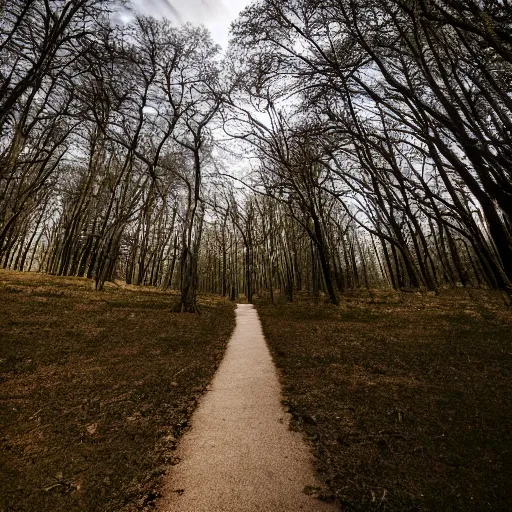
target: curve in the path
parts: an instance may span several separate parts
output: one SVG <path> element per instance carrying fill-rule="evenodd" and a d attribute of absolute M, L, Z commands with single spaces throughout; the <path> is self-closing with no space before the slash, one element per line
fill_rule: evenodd
<path fill-rule="evenodd" d="M 192 418 L 191 428 L 184 436 L 178 448 L 179 465 L 173 466 L 167 478 L 164 495 L 159 504 L 160 512 L 296 512 L 300 511 L 319 512 L 336 510 L 333 506 L 323 503 L 304 493 L 305 486 L 318 486 L 312 467 L 312 455 L 299 434 L 288 430 L 289 419 L 281 404 L 281 391 L 276 370 L 264 338 L 257 313 L 252 305 L 239 305 L 236 311 L 237 323 L 223 360 L 212 382 L 211 389 L 203 397 Z"/>

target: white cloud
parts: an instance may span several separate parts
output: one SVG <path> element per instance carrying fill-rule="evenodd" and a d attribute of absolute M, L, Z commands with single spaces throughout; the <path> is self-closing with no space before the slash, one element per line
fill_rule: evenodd
<path fill-rule="evenodd" d="M 227 45 L 229 37 L 228 35 L 230 23 L 235 19 L 243 8 L 249 4 L 251 0 L 133 0 L 135 7 L 142 13 L 154 16 L 163 16 L 179 23 L 190 22 L 194 24 L 203 24 L 211 31 L 213 39 L 225 49 Z"/>

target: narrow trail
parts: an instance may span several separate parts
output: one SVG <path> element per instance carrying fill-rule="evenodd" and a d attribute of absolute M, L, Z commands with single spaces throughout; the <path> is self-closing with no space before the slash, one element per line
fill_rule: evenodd
<path fill-rule="evenodd" d="M 165 483 L 164 497 L 160 500 L 158 510 L 162 512 L 296 512 L 300 511 L 325 512 L 337 510 L 334 506 L 323 503 L 304 493 L 304 486 L 318 486 L 312 467 L 312 455 L 299 434 L 288 430 L 289 419 L 281 404 L 281 392 L 276 370 L 264 338 L 257 313 L 252 305 L 237 305 L 237 323 L 223 360 L 212 382 L 211 388 L 202 399 L 192 418 L 191 428 L 182 439 L 177 454 L 181 462 L 172 468 Z"/>

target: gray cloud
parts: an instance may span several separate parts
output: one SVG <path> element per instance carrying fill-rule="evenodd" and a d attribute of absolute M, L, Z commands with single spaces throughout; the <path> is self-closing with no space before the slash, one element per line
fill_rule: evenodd
<path fill-rule="evenodd" d="M 182 22 L 182 18 L 178 10 L 174 7 L 173 2 L 165 0 L 150 0 L 151 10 L 155 10 L 155 12 L 160 13 L 167 17 L 176 19 L 180 23 Z"/>

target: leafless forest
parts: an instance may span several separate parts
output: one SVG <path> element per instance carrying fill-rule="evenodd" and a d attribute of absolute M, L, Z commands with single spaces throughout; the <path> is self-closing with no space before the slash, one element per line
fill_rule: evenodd
<path fill-rule="evenodd" d="M 356 288 L 437 289 L 449 286 L 489 287 L 511 292 L 512 263 L 512 7 L 508 0 L 256 0 L 233 25 L 231 46 L 223 54 L 205 29 L 140 16 L 125 24 L 115 20 L 119 2 L 92 0 L 0 0 L 0 263 L 4 268 L 94 278 L 99 291 L 109 281 L 180 289 L 179 311 L 195 311 L 198 291 L 231 296 L 265 294 L 274 300 L 277 292 L 291 302 L 300 290 L 337 304 L 344 291 Z"/>

